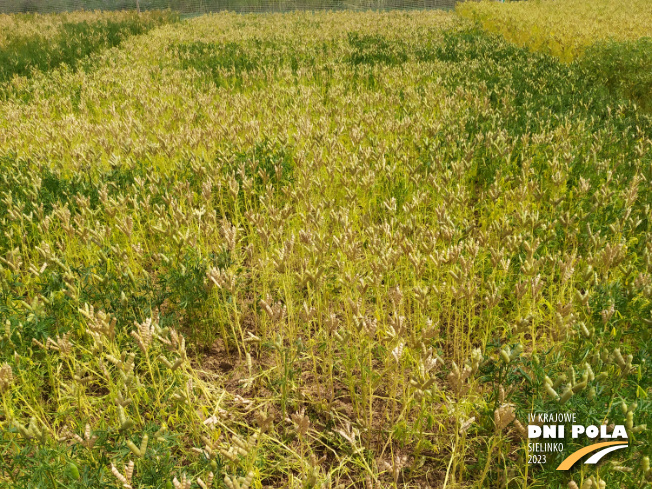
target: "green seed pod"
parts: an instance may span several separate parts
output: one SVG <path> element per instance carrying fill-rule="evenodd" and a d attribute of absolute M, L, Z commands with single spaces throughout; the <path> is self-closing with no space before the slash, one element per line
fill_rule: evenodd
<path fill-rule="evenodd" d="M 568 387 L 567 388 L 563 393 L 560 400 L 560 404 L 564 404 L 572 397 L 573 393 L 572 388 Z"/>
<path fill-rule="evenodd" d="M 600 372 L 596 378 L 597 382 L 601 382 L 607 379 L 609 375 L 608 376 L 608 372 L 604 371 L 602 372 Z"/>
<path fill-rule="evenodd" d="M 628 407 L 624 400 L 621 404 L 621 409 L 624 415 L 625 414 L 628 412 Z"/>
<path fill-rule="evenodd" d="M 145 456 L 144 455 L 147 449 L 149 437 L 146 433 L 141 440 L 140 451 L 141 456 Z"/>
<path fill-rule="evenodd" d="M 628 406 L 628 411 L 630 411 L 634 412 L 637 408 L 638 407 L 636 402 L 635 402 Z"/>
<path fill-rule="evenodd" d="M 603 349 L 601 352 L 601 358 L 604 364 L 605 363 L 606 364 L 611 363 L 611 357 L 606 349 Z"/>
<path fill-rule="evenodd" d="M 506 350 L 502 349 L 501 348 L 500 355 L 501 359 L 505 364 L 509 364 L 510 360 L 510 356 L 508 352 Z"/>
<path fill-rule="evenodd" d="M 615 348 L 614 351 L 614 357 L 616 361 L 621 369 L 621 370 L 625 369 L 626 365 L 626 363 L 623 357 L 619 348 Z"/>
<path fill-rule="evenodd" d="M 592 335 L 591 331 L 589 331 L 585 324 L 582 321 L 580 324 L 579 322 L 579 327 L 582 334 L 585 338 L 589 339 Z"/>
<path fill-rule="evenodd" d="M 590 388 L 587 393 L 587 398 L 590 400 L 594 399 L 596 395 L 596 390 L 594 387 L 590 387 Z"/>
<path fill-rule="evenodd" d="M 637 434 L 643 431 L 646 431 L 647 424 L 642 424 L 633 428 L 632 431 L 633 433 Z"/>
<path fill-rule="evenodd" d="M 589 363 L 587 361 L 585 364 L 585 371 L 588 377 L 588 380 L 591 381 L 595 380 L 595 376 L 593 371 Z"/>
<path fill-rule="evenodd" d="M 646 473 L 650 470 L 650 459 L 648 456 L 644 456 L 646 457 L 643 457 L 641 463 L 641 467 L 643 472 Z"/>
<path fill-rule="evenodd" d="M 522 352 L 523 348 L 520 343 L 515 346 L 514 350 L 510 351 L 509 354 L 510 360 L 517 359 Z"/>
<path fill-rule="evenodd" d="M 572 389 L 573 393 L 575 393 L 579 392 L 585 388 L 586 388 L 587 384 L 586 380 L 582 382 L 580 382 L 574 385 Z"/>
<path fill-rule="evenodd" d="M 559 388 L 563 383 L 567 381 L 567 377 L 565 374 L 561 374 L 556 380 L 554 384 L 551 386 L 555 389 Z"/>
<path fill-rule="evenodd" d="M 127 274 L 130 281 L 131 281 L 132 285 L 136 285 L 136 280 L 134 275 L 130 268 L 127 269 Z"/>
<path fill-rule="evenodd" d="M 559 396 L 556 391 L 555 391 L 551 385 L 546 383 L 544 386 L 544 387 L 546 391 L 552 398 L 557 399 L 559 398 Z"/>
<path fill-rule="evenodd" d="M 72 462 L 69 462 L 66 467 L 65 472 L 65 474 L 69 477 L 73 479 L 78 480 L 80 479 L 80 475 L 78 467 Z"/>
<path fill-rule="evenodd" d="M 126 415 L 123 407 L 119 405 L 118 408 L 119 421 L 120 423 L 119 432 L 123 432 L 133 427 L 134 425 L 133 421 L 129 418 Z"/>
<path fill-rule="evenodd" d="M 166 489 L 174 489 L 174 487 L 171 481 L 168 480 L 166 483 Z"/>
<path fill-rule="evenodd" d="M 571 366 L 568 371 L 568 375 L 570 379 L 570 383 L 572 387 L 573 386 L 576 384 L 576 374 L 575 369 Z"/>
<path fill-rule="evenodd" d="M 625 425 L 627 430 L 632 430 L 633 426 L 633 414 L 630 410 L 629 412 L 627 412 Z"/>
<path fill-rule="evenodd" d="M 211 468 L 215 471 L 217 471 L 218 465 L 217 467 L 217 463 L 214 459 L 210 461 Z"/>
<path fill-rule="evenodd" d="M 139 449 L 131 440 L 127 440 L 126 444 L 130 450 L 135 456 L 140 457 L 141 455 L 141 453 Z"/>

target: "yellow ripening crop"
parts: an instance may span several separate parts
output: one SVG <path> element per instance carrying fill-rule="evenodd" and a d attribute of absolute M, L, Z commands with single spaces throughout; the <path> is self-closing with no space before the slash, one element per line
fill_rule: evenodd
<path fill-rule="evenodd" d="M 484 0 L 480 2 L 466 2 L 459 5 L 458 11 L 461 15 L 479 21 L 484 29 L 501 34 L 508 40 L 518 45 L 557 56 L 564 61 L 569 62 L 582 55 L 585 48 L 598 41 L 611 40 L 632 40 L 652 35 L 652 11 L 649 0 L 541 0 L 535 1 L 502 3 Z"/>
<path fill-rule="evenodd" d="M 88 11 L 80 11 L 60 14 L 22 14 L 14 15 L 0 14 L 0 50 L 9 42 L 17 38 L 25 39 L 36 38 L 44 40 L 51 39 L 59 33 L 65 24 L 78 24 L 84 22 L 91 23 L 101 21 L 119 22 L 131 18 L 134 14 L 128 11 L 116 12 Z"/>

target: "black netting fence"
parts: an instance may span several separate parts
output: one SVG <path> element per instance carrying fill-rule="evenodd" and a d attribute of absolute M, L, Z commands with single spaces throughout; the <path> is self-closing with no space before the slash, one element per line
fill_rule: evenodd
<path fill-rule="evenodd" d="M 301 10 L 335 10 L 354 9 L 361 10 L 374 9 L 378 10 L 391 9 L 414 9 L 453 8 L 458 0 L 0 0 L 0 13 L 53 13 L 80 10 L 125 10 L 138 9 L 142 10 L 165 9 L 171 9 L 184 14 L 197 14 L 227 10 L 242 12 L 271 12 Z"/>

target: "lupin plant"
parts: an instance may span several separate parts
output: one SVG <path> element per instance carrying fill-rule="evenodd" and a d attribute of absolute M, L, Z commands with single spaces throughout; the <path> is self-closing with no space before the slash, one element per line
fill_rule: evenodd
<path fill-rule="evenodd" d="M 244 17 L 226 12 L 162 26 L 73 64 L 36 70 L 0 84 L 0 485 L 18 487 L 230 488 L 457 487 L 643 487 L 651 481 L 648 447 L 652 289 L 651 201 L 652 123 L 635 98 L 625 97 L 586 73 L 586 66 L 514 46 L 447 11 L 302 13 Z M 608 472 L 600 466 L 566 474 L 524 464 L 528 413 L 569 412 L 607 426 L 626 425 L 633 448 L 612 454 Z"/>

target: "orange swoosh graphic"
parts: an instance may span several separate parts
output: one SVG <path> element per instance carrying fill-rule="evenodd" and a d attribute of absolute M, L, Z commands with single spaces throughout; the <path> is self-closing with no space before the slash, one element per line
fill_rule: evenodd
<path fill-rule="evenodd" d="M 571 468 L 577 461 L 585 455 L 601 448 L 619 444 L 627 444 L 621 441 L 616 441 L 614 442 L 605 442 L 593 444 L 578 450 L 570 455 L 558 466 L 556 470 L 567 470 Z"/>

